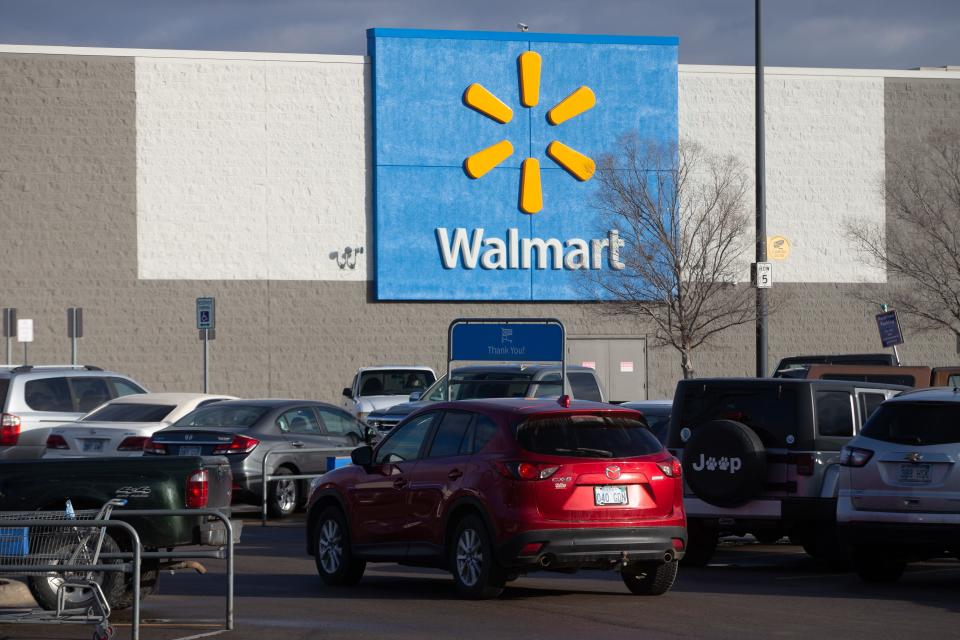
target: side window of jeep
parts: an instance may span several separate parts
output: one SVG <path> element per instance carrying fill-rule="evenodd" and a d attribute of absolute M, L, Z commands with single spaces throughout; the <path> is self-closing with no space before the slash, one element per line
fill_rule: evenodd
<path fill-rule="evenodd" d="M 846 391 L 816 391 L 816 414 L 818 435 L 828 437 L 852 437 L 854 433 L 854 416 L 851 392 Z"/>

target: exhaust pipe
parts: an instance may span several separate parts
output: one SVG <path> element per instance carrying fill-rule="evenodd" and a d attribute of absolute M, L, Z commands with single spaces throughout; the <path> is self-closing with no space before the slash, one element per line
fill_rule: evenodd
<path fill-rule="evenodd" d="M 540 558 L 539 561 L 540 567 L 547 568 L 553 564 L 554 558 L 553 554 L 546 554 Z"/>
<path fill-rule="evenodd" d="M 664 563 L 668 563 L 672 562 L 674 558 L 674 553 L 671 551 L 669 551 L 664 554 L 663 561 Z"/>

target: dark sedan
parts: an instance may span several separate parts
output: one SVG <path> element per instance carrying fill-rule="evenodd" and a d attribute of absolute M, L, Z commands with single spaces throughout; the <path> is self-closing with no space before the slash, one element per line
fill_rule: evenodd
<path fill-rule="evenodd" d="M 303 448 L 304 452 L 278 453 L 269 457 L 268 475 L 292 475 L 324 472 L 327 467 L 327 456 L 321 453 L 310 453 L 305 450 L 353 447 L 368 440 L 370 431 L 366 425 L 336 406 L 315 401 L 266 399 L 225 401 L 199 408 L 179 420 L 171 426 L 155 433 L 144 449 L 145 455 L 224 455 L 230 460 L 234 478 L 235 500 L 260 505 L 262 486 L 262 466 L 266 452 Z M 274 517 L 284 517 L 292 513 L 305 502 L 308 484 L 306 480 L 281 480 L 272 481 L 268 493 L 268 510 Z"/>

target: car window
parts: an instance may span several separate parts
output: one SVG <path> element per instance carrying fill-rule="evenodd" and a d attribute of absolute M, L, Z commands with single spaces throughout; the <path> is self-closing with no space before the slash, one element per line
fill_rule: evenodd
<path fill-rule="evenodd" d="M 947 379 L 946 386 L 953 387 L 955 388 L 960 387 L 960 374 L 951 374 Z M 0 400 L 2 400 L 2 394 L 0 394 Z"/>
<path fill-rule="evenodd" d="M 954 403 L 914 402 L 893 402 L 882 405 L 873 415 L 861 431 L 861 435 L 874 439 L 894 443 L 920 446 L 960 443 L 960 404 Z"/>
<path fill-rule="evenodd" d="M 25 399 L 27 406 L 36 411 L 63 412 L 75 412 L 70 391 L 66 378 L 62 377 L 53 377 L 27 381 L 25 385 Z"/>
<path fill-rule="evenodd" d="M 145 390 L 129 381 L 118 378 L 110 378 L 112 383 L 117 397 L 145 393 Z"/>
<path fill-rule="evenodd" d="M 431 412 L 420 416 L 396 428 L 377 449 L 374 463 L 379 464 L 414 460 L 418 458 L 424 440 L 437 413 Z"/>
<path fill-rule="evenodd" d="M 452 400 L 494 398 L 526 398 L 533 375 L 514 372 L 486 372 L 484 373 L 471 373 L 454 376 L 450 395 Z"/>
<path fill-rule="evenodd" d="M 254 405 L 232 405 L 216 404 L 196 409 L 176 422 L 174 427 L 224 427 L 238 430 L 251 427 L 257 422 L 269 411 L 269 407 Z"/>
<path fill-rule="evenodd" d="M 443 376 L 432 386 L 424 392 L 424 399 L 435 402 L 443 401 L 445 399 L 446 387 L 446 376 Z"/>
<path fill-rule="evenodd" d="M 701 425 L 713 420 L 733 420 L 750 427 L 761 439 L 766 446 L 780 446 L 783 441 L 783 434 L 797 434 L 798 414 L 797 390 L 786 385 L 752 385 L 746 389 L 727 386 L 694 385 L 683 386 L 683 395 L 679 406 L 681 411 L 679 426 L 695 430 Z"/>
<path fill-rule="evenodd" d="M 175 405 L 161 405 L 137 403 L 111 403 L 84 417 L 81 421 L 86 422 L 161 422 L 175 409 Z"/>
<path fill-rule="evenodd" d="M 349 433 L 360 433 L 360 428 L 356 420 L 351 416 L 345 412 L 338 410 L 319 407 L 315 407 L 320 416 L 327 433 L 334 435 L 346 435 Z"/>
<path fill-rule="evenodd" d="M 0 410 L 2 410 L 5 405 L 7 393 L 7 390 L 9 386 L 9 380 L 5 378 L 0 378 Z"/>
<path fill-rule="evenodd" d="M 568 375 L 572 391 L 573 397 L 580 400 L 586 400 L 600 402 L 602 398 L 598 384 L 595 377 L 591 374 L 586 372 L 570 372 Z"/>
<path fill-rule="evenodd" d="M 544 376 L 539 382 L 537 389 L 534 394 L 534 397 L 552 397 L 561 395 L 561 377 L 559 373 L 552 373 Z"/>
<path fill-rule="evenodd" d="M 670 415 L 656 415 L 644 414 L 651 431 L 660 442 L 666 444 L 670 420 Z"/>
<path fill-rule="evenodd" d="M 816 398 L 817 429 L 820 436 L 843 437 L 850 437 L 854 435 L 854 425 L 853 410 L 850 393 L 845 391 L 817 391 Z"/>
<path fill-rule="evenodd" d="M 281 430 L 292 434 L 311 435 L 320 435 L 322 432 L 316 417 L 311 407 L 301 407 L 284 412 L 278 419 L 278 426 L 280 426 Z"/>
<path fill-rule="evenodd" d="M 475 453 L 481 451 L 493 437 L 497 430 L 497 425 L 492 419 L 484 415 L 478 415 L 474 427 L 473 442 L 470 443 L 471 447 L 470 452 Z"/>
<path fill-rule="evenodd" d="M 858 398 L 861 412 L 862 422 L 865 423 L 869 418 L 879 407 L 882 402 L 886 399 L 886 395 L 881 393 L 863 392 L 858 392 Z"/>
<path fill-rule="evenodd" d="M 457 411 L 446 411 L 443 416 L 437 428 L 427 457 L 431 458 L 455 456 L 461 453 L 464 442 L 469 437 L 469 428 L 474 415 L 470 413 Z"/>
<path fill-rule="evenodd" d="M 917 385 L 916 379 L 913 375 L 903 374 L 878 374 L 874 373 L 866 374 L 851 374 L 839 373 L 833 374 L 829 373 L 821 376 L 821 379 L 826 380 L 865 382 L 884 384 L 892 384 L 913 387 Z"/>
<path fill-rule="evenodd" d="M 592 414 L 561 414 L 528 419 L 517 426 L 516 437 L 519 444 L 525 450 L 538 454 L 590 458 L 625 458 L 651 454 L 662 450 L 662 445 L 643 422 L 634 418 L 618 416 L 607 416 Z"/>
<path fill-rule="evenodd" d="M 77 411 L 88 412 L 104 403 L 112 399 L 111 393 L 105 379 L 92 377 L 84 377 L 80 378 L 71 378 L 70 383 L 73 389 L 73 393 L 77 403 Z"/>
<path fill-rule="evenodd" d="M 378 370 L 362 372 L 360 378 L 360 396 L 383 395 L 408 395 L 415 391 L 423 391 L 433 383 L 435 379 L 430 371 L 397 369 L 398 370 Z"/>

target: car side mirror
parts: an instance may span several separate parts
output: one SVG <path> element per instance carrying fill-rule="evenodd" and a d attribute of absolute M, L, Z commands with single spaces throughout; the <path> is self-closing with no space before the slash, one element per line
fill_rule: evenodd
<path fill-rule="evenodd" d="M 414 402 L 419 401 L 422 396 L 423 391 L 415 391 L 410 393 L 409 398 L 409 402 Z"/>
<path fill-rule="evenodd" d="M 354 465 L 364 467 L 368 467 L 372 464 L 373 458 L 373 448 L 369 445 L 364 445 L 354 449 L 351 453 L 351 460 Z"/>
<path fill-rule="evenodd" d="M 350 388 L 343 388 L 342 393 L 343 396 L 352 399 L 352 389 Z"/>

